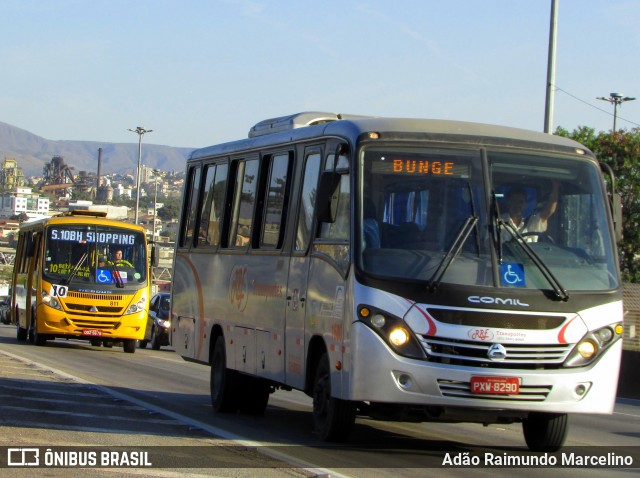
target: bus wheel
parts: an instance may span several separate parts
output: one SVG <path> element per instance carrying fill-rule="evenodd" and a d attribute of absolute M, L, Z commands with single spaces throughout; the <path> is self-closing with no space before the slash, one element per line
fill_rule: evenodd
<path fill-rule="evenodd" d="M 151 340 L 151 348 L 154 350 L 159 350 L 161 346 L 160 339 L 157 333 L 156 328 L 155 326 L 152 327 Z"/>
<path fill-rule="evenodd" d="M 270 392 L 270 386 L 266 380 L 247 376 L 242 378 L 239 388 L 243 390 L 242 394 L 239 401 L 239 408 L 241 413 L 251 415 L 263 415 L 268 403 Z"/>
<path fill-rule="evenodd" d="M 321 440 L 326 441 L 342 442 L 347 440 L 349 436 L 355 420 L 355 406 L 352 402 L 332 397 L 331 392 L 330 364 L 326 353 L 322 355 L 317 367 L 313 387 L 313 410 L 314 432 Z"/>
<path fill-rule="evenodd" d="M 124 340 L 123 343 L 123 348 L 125 353 L 135 353 L 136 347 L 136 340 Z"/>
<path fill-rule="evenodd" d="M 533 451 L 548 452 L 554 452 L 559 450 L 564 444 L 568 431 L 568 414 L 539 413 L 530 413 L 528 417 L 523 420 L 522 424 L 524 436 L 528 447 Z"/>
<path fill-rule="evenodd" d="M 32 321 L 31 326 L 28 331 L 29 339 L 30 342 L 38 346 L 46 346 L 47 336 L 37 332 L 37 319 L 34 313 L 32 313 Z"/>
<path fill-rule="evenodd" d="M 235 413 L 238 409 L 238 378 L 236 372 L 226 367 L 226 354 L 224 336 L 219 336 L 216 340 L 211 358 L 210 369 L 210 391 L 212 406 L 214 411 L 222 413 Z"/>
<path fill-rule="evenodd" d="M 27 340 L 28 332 L 28 330 L 24 328 L 20 327 L 18 323 L 16 327 L 17 333 L 16 337 L 18 341 L 23 341 L 23 342 Z"/>

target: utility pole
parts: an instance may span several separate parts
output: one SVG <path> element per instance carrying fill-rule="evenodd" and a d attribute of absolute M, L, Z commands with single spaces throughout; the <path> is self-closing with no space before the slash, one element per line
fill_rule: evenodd
<path fill-rule="evenodd" d="M 601 97 L 595 98 L 601 100 L 606 101 L 614 105 L 614 113 L 613 128 L 612 133 L 615 134 L 616 130 L 617 113 L 617 109 L 622 103 L 635 100 L 637 98 L 631 97 L 626 97 L 621 93 L 610 93 L 610 97 Z"/>
<path fill-rule="evenodd" d="M 127 129 L 130 131 L 135 133 L 139 135 L 138 153 L 138 157 L 136 179 L 136 192 L 135 215 L 135 224 L 137 225 L 139 221 L 139 209 L 140 187 L 141 163 L 142 151 L 141 146 L 142 142 L 142 138 L 144 134 L 152 132 L 154 130 L 148 130 L 139 126 L 134 129 Z"/>
<path fill-rule="evenodd" d="M 551 5 L 551 15 L 549 40 L 548 63 L 547 79 L 544 126 L 544 132 L 550 134 L 552 133 L 553 124 L 554 104 L 555 67 L 556 57 L 557 16 L 557 0 L 552 0 Z"/>

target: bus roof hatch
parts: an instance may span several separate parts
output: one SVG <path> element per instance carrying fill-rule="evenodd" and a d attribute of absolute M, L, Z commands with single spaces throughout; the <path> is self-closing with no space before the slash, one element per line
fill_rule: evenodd
<path fill-rule="evenodd" d="M 303 112 L 285 116 L 263 120 L 252 127 L 249 132 L 249 138 L 266 135 L 297 128 L 316 125 L 336 121 L 343 118 L 340 114 L 321 112 Z"/>

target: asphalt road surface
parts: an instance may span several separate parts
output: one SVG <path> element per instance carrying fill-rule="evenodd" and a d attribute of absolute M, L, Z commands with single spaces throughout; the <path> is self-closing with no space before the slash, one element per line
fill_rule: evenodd
<path fill-rule="evenodd" d="M 159 350 L 138 349 L 135 354 L 125 354 L 120 347 L 91 347 L 88 342 L 57 339 L 42 347 L 17 342 L 14 326 L 0 326 L 0 427 L 0 476 L 33 476 L 36 470 L 25 467 L 6 467 L 7 460 L 20 461 L 15 448 L 38 449 L 40 463 L 44 462 L 46 449 L 66 468 L 47 468 L 47 476 L 79 475 L 86 476 L 257 476 L 264 477 L 350 476 L 359 477 L 382 476 L 512 476 L 515 470 L 521 476 L 543 476 L 552 472 L 546 464 L 515 469 L 499 462 L 518 456 L 525 446 L 520 425 L 496 425 L 382 422 L 358 418 L 351 442 L 347 445 L 330 447 L 318 442 L 311 431 L 311 399 L 302 393 L 279 391 L 272 395 L 265 415 L 261 417 L 213 414 L 209 403 L 209 367 L 184 361 L 167 346 Z M 566 451 L 579 457 L 613 453 L 613 459 L 634 461 L 633 467 L 640 467 L 640 401 L 620 399 L 613 415 L 572 416 Z M 617 468 L 606 465 L 592 467 L 552 467 L 554 476 L 599 476 L 634 472 L 629 467 Z M 113 451 L 114 466 L 69 466 L 68 461 L 84 459 L 99 462 L 103 451 Z M 489 466 L 442 466 L 442 461 L 478 460 L 485 465 L 487 456 L 494 458 Z M 133 465 L 143 457 L 152 463 L 151 467 Z M 33 460 L 33 455 L 25 455 L 24 461 Z M 93 455 L 78 456 L 79 450 Z"/>

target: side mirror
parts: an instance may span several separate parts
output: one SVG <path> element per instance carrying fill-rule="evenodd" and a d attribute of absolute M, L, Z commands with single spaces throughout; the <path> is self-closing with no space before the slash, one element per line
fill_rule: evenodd
<path fill-rule="evenodd" d="M 622 201 L 620 193 L 613 193 L 611 196 L 612 217 L 614 225 L 614 229 L 615 237 L 617 242 L 621 242 L 623 238 L 622 211 Z"/>
<path fill-rule="evenodd" d="M 616 191 L 616 178 L 613 170 L 607 163 L 601 162 L 600 167 L 602 172 L 610 178 L 610 192 L 608 193 L 612 216 L 615 238 L 617 242 L 621 242 L 623 238 L 622 213 L 622 201 L 621 194 Z"/>
<path fill-rule="evenodd" d="M 319 222 L 334 223 L 336 219 L 339 193 L 339 187 L 341 175 L 333 171 L 324 171 L 321 176 L 317 192 L 316 205 L 316 213 Z"/>
<path fill-rule="evenodd" d="M 159 261 L 159 257 L 157 248 L 155 244 L 153 244 L 151 249 L 151 253 L 150 262 L 152 268 L 154 268 L 158 267 Z"/>

